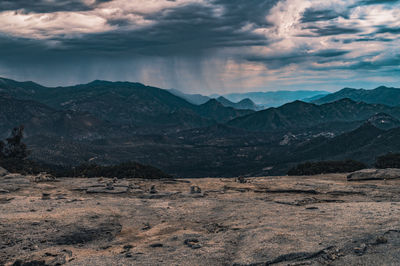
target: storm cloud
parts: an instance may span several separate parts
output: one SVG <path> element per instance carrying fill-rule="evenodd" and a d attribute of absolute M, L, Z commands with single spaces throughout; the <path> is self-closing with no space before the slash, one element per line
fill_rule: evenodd
<path fill-rule="evenodd" d="M 86 0 L 34 1 L 14 0 L 0 2 L 0 75 L 21 80 L 32 80 L 49 85 L 61 85 L 88 82 L 94 79 L 124 80 L 135 81 L 166 88 L 175 88 L 190 92 L 208 93 L 234 91 L 292 89 L 338 89 L 339 84 L 350 86 L 380 85 L 383 75 L 388 86 L 400 85 L 398 56 L 400 20 L 400 1 L 366 0 L 247 0 Z"/>

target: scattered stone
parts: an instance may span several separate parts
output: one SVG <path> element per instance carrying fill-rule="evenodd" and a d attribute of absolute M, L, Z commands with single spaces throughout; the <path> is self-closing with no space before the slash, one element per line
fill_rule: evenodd
<path fill-rule="evenodd" d="M 133 248 L 133 245 L 128 244 L 122 247 L 124 248 L 122 249 L 129 250 Z"/>
<path fill-rule="evenodd" d="M 73 253 L 72 252 L 72 251 L 67 249 L 63 249 L 62 252 L 66 253 L 67 255 L 71 257 Z"/>
<path fill-rule="evenodd" d="M 66 260 L 66 256 L 64 255 L 56 255 L 56 257 L 48 264 L 53 265 L 63 265 L 67 262 Z"/>
<path fill-rule="evenodd" d="M 150 194 L 156 194 L 157 192 L 157 191 L 155 187 L 155 185 L 152 185 L 149 191 Z"/>
<path fill-rule="evenodd" d="M 64 194 L 60 194 L 62 195 L 57 195 L 57 198 L 58 200 L 67 199 L 66 195 Z"/>
<path fill-rule="evenodd" d="M 222 225 L 217 223 L 211 223 L 209 224 L 204 226 L 205 229 L 210 233 L 215 233 L 224 232 L 228 230 L 228 227 Z"/>
<path fill-rule="evenodd" d="M 378 236 L 375 242 L 375 243 L 379 245 L 380 244 L 385 244 L 389 241 L 388 240 L 387 238 L 383 236 Z"/>
<path fill-rule="evenodd" d="M 356 247 L 355 246 L 354 251 L 356 254 L 361 256 L 362 255 L 366 252 L 367 248 L 366 244 L 362 244 L 358 247 Z"/>
<path fill-rule="evenodd" d="M 201 188 L 197 186 L 191 186 L 190 189 L 190 194 L 201 194 Z"/>
<path fill-rule="evenodd" d="M 42 200 L 49 200 L 52 198 L 50 196 L 52 195 L 49 193 L 42 193 Z"/>
<path fill-rule="evenodd" d="M 148 245 L 153 248 L 162 247 L 163 247 L 163 244 L 161 243 L 155 243 Z"/>
<path fill-rule="evenodd" d="M 0 190 L 0 194 L 4 194 L 9 193 L 11 192 L 9 190 L 1 189 Z"/>
<path fill-rule="evenodd" d="M 113 182 L 108 182 L 106 185 L 106 189 L 109 190 L 114 190 Z"/>
<path fill-rule="evenodd" d="M 147 222 L 145 223 L 144 224 L 144 225 L 142 229 L 144 231 L 150 230 L 151 229 L 151 225 Z"/>
<path fill-rule="evenodd" d="M 390 169 L 366 169 L 354 172 L 348 175 L 347 178 L 348 181 L 352 181 L 373 180 L 380 180 L 399 179 L 400 177 L 400 169 L 388 168 Z"/>
<path fill-rule="evenodd" d="M 113 183 L 117 183 L 118 182 L 118 178 L 116 177 L 113 178 Z"/>
<path fill-rule="evenodd" d="M 184 244 L 193 249 L 196 249 L 201 248 L 201 244 L 200 246 L 199 241 L 198 239 L 191 238 L 193 239 L 186 239 L 184 242 Z"/>
<path fill-rule="evenodd" d="M 316 207 L 307 207 L 304 209 L 309 210 L 317 210 L 320 208 Z"/>

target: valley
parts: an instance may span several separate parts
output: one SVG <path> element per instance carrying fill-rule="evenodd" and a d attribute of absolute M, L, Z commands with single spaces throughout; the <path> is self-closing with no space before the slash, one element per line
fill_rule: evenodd
<path fill-rule="evenodd" d="M 12 127 L 21 124 L 25 125 L 25 140 L 31 151 L 31 158 L 39 162 L 56 165 L 71 166 L 89 162 L 104 165 L 109 165 L 132 161 L 157 167 L 176 177 L 222 177 L 279 175 L 286 174 L 291 167 L 306 161 L 336 160 L 355 159 L 372 166 L 378 156 L 399 150 L 400 107 L 378 103 L 367 103 L 344 98 L 320 105 L 297 100 L 280 106 L 258 111 L 234 108 L 231 102 L 225 98 L 210 99 L 198 106 L 165 90 L 136 83 L 99 81 L 68 87 L 49 88 L 30 82 L 19 82 L 3 79 L 0 84 L 1 136 L 7 137 Z M 393 93 L 400 93 L 400 89 L 390 89 L 387 97 L 393 97 Z"/>

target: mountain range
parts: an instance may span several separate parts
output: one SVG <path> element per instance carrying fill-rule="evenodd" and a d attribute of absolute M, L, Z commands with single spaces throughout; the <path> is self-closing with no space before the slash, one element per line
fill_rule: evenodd
<path fill-rule="evenodd" d="M 296 100 L 300 100 L 308 102 L 322 98 L 330 93 L 326 91 L 283 91 L 261 92 L 234 93 L 228 94 L 213 94 L 209 96 L 198 94 L 187 94 L 175 89 L 170 89 L 169 92 L 188 101 L 193 104 L 199 105 L 204 103 L 211 99 L 216 99 L 225 105 L 239 109 L 261 110 L 270 107 L 277 107 Z"/>
<path fill-rule="evenodd" d="M 186 100 L 191 103 L 197 105 L 201 105 L 211 100 L 211 99 L 215 99 L 219 102 L 224 106 L 227 107 L 231 107 L 237 109 L 243 109 L 254 110 L 254 111 L 262 109 L 262 107 L 261 106 L 257 106 L 253 101 L 248 98 L 243 99 L 237 102 L 233 102 L 229 100 L 222 96 L 218 96 L 214 98 L 206 96 L 199 94 L 186 94 L 178 90 L 172 89 L 169 90 L 169 92 L 181 98 Z"/>
<path fill-rule="evenodd" d="M 277 108 L 271 108 L 241 117 L 239 117 L 228 122 L 228 125 L 239 128 L 244 128 L 248 130 L 259 131 L 294 130 L 310 128 L 323 124 L 327 125 L 333 122 L 351 122 L 364 120 L 379 113 L 386 113 L 398 119 L 400 118 L 400 107 L 394 107 L 378 104 L 369 104 L 362 102 L 358 102 L 345 98 L 332 103 L 318 105 L 311 103 L 307 103 L 300 101 L 289 103 Z"/>
<path fill-rule="evenodd" d="M 400 102 L 400 89 L 391 87 L 381 86 L 371 90 L 359 89 L 345 88 L 337 92 L 330 94 L 318 99 L 313 99 L 312 102 L 318 104 L 322 104 L 336 101 L 344 98 L 348 98 L 353 100 L 357 102 L 362 102 L 374 104 L 382 104 L 390 106 L 398 106 Z"/>
<path fill-rule="evenodd" d="M 0 137 L 5 138 L 14 126 L 24 123 L 26 130 L 26 141 L 31 151 L 31 159 L 52 164 L 73 165 L 89 161 L 106 165 L 129 161 L 153 165 L 175 176 L 188 177 L 284 174 L 293 165 L 307 160 L 352 159 L 370 163 L 379 155 L 400 149 L 400 105 L 388 104 L 396 89 L 377 88 L 381 95 L 374 103 L 367 103 L 360 98 L 354 99 L 346 98 L 347 94 L 339 93 L 335 101 L 326 103 L 296 101 L 256 112 L 247 108 L 242 109 L 225 97 L 211 98 L 201 104 L 195 104 L 166 90 L 137 83 L 98 81 L 74 86 L 50 88 L 31 82 L 19 82 L 7 79 L 0 79 Z M 255 104 L 250 100 L 244 100 L 245 105 Z M 335 93 L 321 98 L 332 97 Z"/>
<path fill-rule="evenodd" d="M 287 103 L 292 102 L 298 100 L 308 101 L 311 99 L 317 99 L 324 96 L 330 93 L 326 91 L 296 90 L 298 91 L 281 91 L 261 92 L 234 93 L 221 95 L 212 95 L 212 97 L 217 97 L 222 96 L 231 101 L 236 102 L 240 101 L 247 98 L 252 100 L 256 105 L 259 105 L 264 108 L 273 107 L 277 107 Z"/>
<path fill-rule="evenodd" d="M 170 130 L 185 129 L 207 126 L 219 122 L 226 122 L 239 116 L 249 114 L 252 110 L 237 110 L 233 108 L 224 106 L 213 99 L 201 105 L 195 105 L 162 89 L 143 85 L 139 83 L 96 81 L 86 84 L 67 87 L 47 88 L 31 82 L 25 82 L 21 83 L 9 80 L 2 79 L 0 85 L 0 92 L 8 96 L 41 104 L 50 108 L 61 111 L 70 111 L 80 113 L 89 113 L 105 122 L 123 127 L 135 132 L 162 132 Z"/>

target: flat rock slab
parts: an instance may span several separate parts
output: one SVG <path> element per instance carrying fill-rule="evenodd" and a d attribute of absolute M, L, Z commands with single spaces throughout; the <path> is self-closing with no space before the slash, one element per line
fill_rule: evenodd
<path fill-rule="evenodd" d="M 391 168 L 389 169 L 366 169 L 354 172 L 348 175 L 347 178 L 348 181 L 353 181 L 372 180 L 383 180 L 396 179 L 400 179 L 400 169 L 397 169 Z"/>
<path fill-rule="evenodd" d="M 89 193 L 100 193 L 115 194 L 119 194 L 126 193 L 129 191 L 129 187 L 120 186 L 116 187 L 112 188 L 114 189 L 109 189 L 105 187 L 101 187 L 95 186 L 96 187 L 91 187 L 87 188 L 86 192 Z"/>

